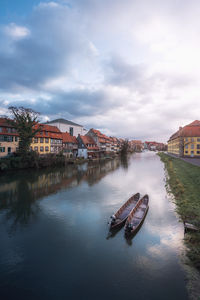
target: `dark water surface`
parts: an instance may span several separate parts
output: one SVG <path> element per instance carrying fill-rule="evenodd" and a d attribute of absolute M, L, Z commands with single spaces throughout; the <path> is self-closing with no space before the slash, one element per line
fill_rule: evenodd
<path fill-rule="evenodd" d="M 0 299 L 40 300 L 49 299 L 87 299 L 188 299 L 185 284 L 185 276 L 179 261 L 179 255 L 182 248 L 183 228 L 176 218 L 173 206 L 167 197 L 165 188 L 163 164 L 155 154 L 148 152 L 134 155 L 128 161 L 121 164 L 120 160 L 108 161 L 99 165 L 90 165 L 72 166 L 61 169 L 33 171 L 21 171 L 0 177 Z M 115 212 L 132 194 L 138 192 L 143 194 L 148 193 L 150 197 L 150 207 L 143 225 L 132 241 L 126 241 L 123 228 L 109 239 L 107 222 L 111 214 Z"/>

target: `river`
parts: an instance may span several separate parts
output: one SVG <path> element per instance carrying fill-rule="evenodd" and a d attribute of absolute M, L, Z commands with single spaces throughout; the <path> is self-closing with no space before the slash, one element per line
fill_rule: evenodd
<path fill-rule="evenodd" d="M 0 177 L 0 299 L 40 300 L 63 299 L 75 300 L 140 299 L 188 299 L 185 280 L 185 274 L 180 262 L 180 258 L 183 245 L 183 226 L 178 220 L 174 211 L 174 207 L 166 192 L 164 166 L 154 152 L 133 154 L 128 160 L 121 161 L 117 159 L 99 164 L 86 164 L 57 169 L 31 170 L 12 172 Z M 107 222 L 109 218 L 130 196 L 137 192 L 150 195 L 149 210 L 142 226 L 132 240 L 125 240 L 123 228 L 114 235 L 109 237 Z"/>

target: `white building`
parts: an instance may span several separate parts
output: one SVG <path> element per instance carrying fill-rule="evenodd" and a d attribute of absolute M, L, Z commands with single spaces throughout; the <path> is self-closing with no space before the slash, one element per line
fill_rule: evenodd
<path fill-rule="evenodd" d="M 67 132 L 72 136 L 78 137 L 78 134 L 83 135 L 85 134 L 85 130 L 82 125 L 77 124 L 71 121 L 63 119 L 57 119 L 50 121 L 45 124 L 53 125 L 57 127 L 58 127 L 61 132 Z"/>

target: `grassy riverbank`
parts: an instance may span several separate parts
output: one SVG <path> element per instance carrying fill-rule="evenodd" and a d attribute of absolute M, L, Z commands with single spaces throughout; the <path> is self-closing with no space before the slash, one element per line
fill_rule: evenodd
<path fill-rule="evenodd" d="M 163 153 L 158 153 L 162 161 L 163 161 L 168 172 L 167 184 L 170 188 L 170 192 L 174 195 L 176 203 L 178 213 L 181 219 L 188 222 L 200 227 L 200 167 L 192 165 L 180 159 L 171 157 Z M 200 270 L 200 235 L 199 231 L 194 233 L 189 233 L 185 234 L 185 241 L 187 248 L 187 254 L 191 261 L 194 266 Z"/>

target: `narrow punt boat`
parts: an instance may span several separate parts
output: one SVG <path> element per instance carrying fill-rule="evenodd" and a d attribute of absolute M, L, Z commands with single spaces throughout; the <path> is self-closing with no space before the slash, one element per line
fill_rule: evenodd
<path fill-rule="evenodd" d="M 115 214 L 111 216 L 110 229 L 113 229 L 118 227 L 123 224 L 126 220 L 128 218 L 129 214 L 136 205 L 140 197 L 140 195 L 141 194 L 137 193 L 130 198 L 127 201 Z"/>
<path fill-rule="evenodd" d="M 149 206 L 149 199 L 148 195 L 146 195 L 140 199 L 130 213 L 129 216 L 126 221 L 125 226 L 125 235 L 130 235 L 134 233 L 136 233 L 143 221 L 147 213 Z"/>

